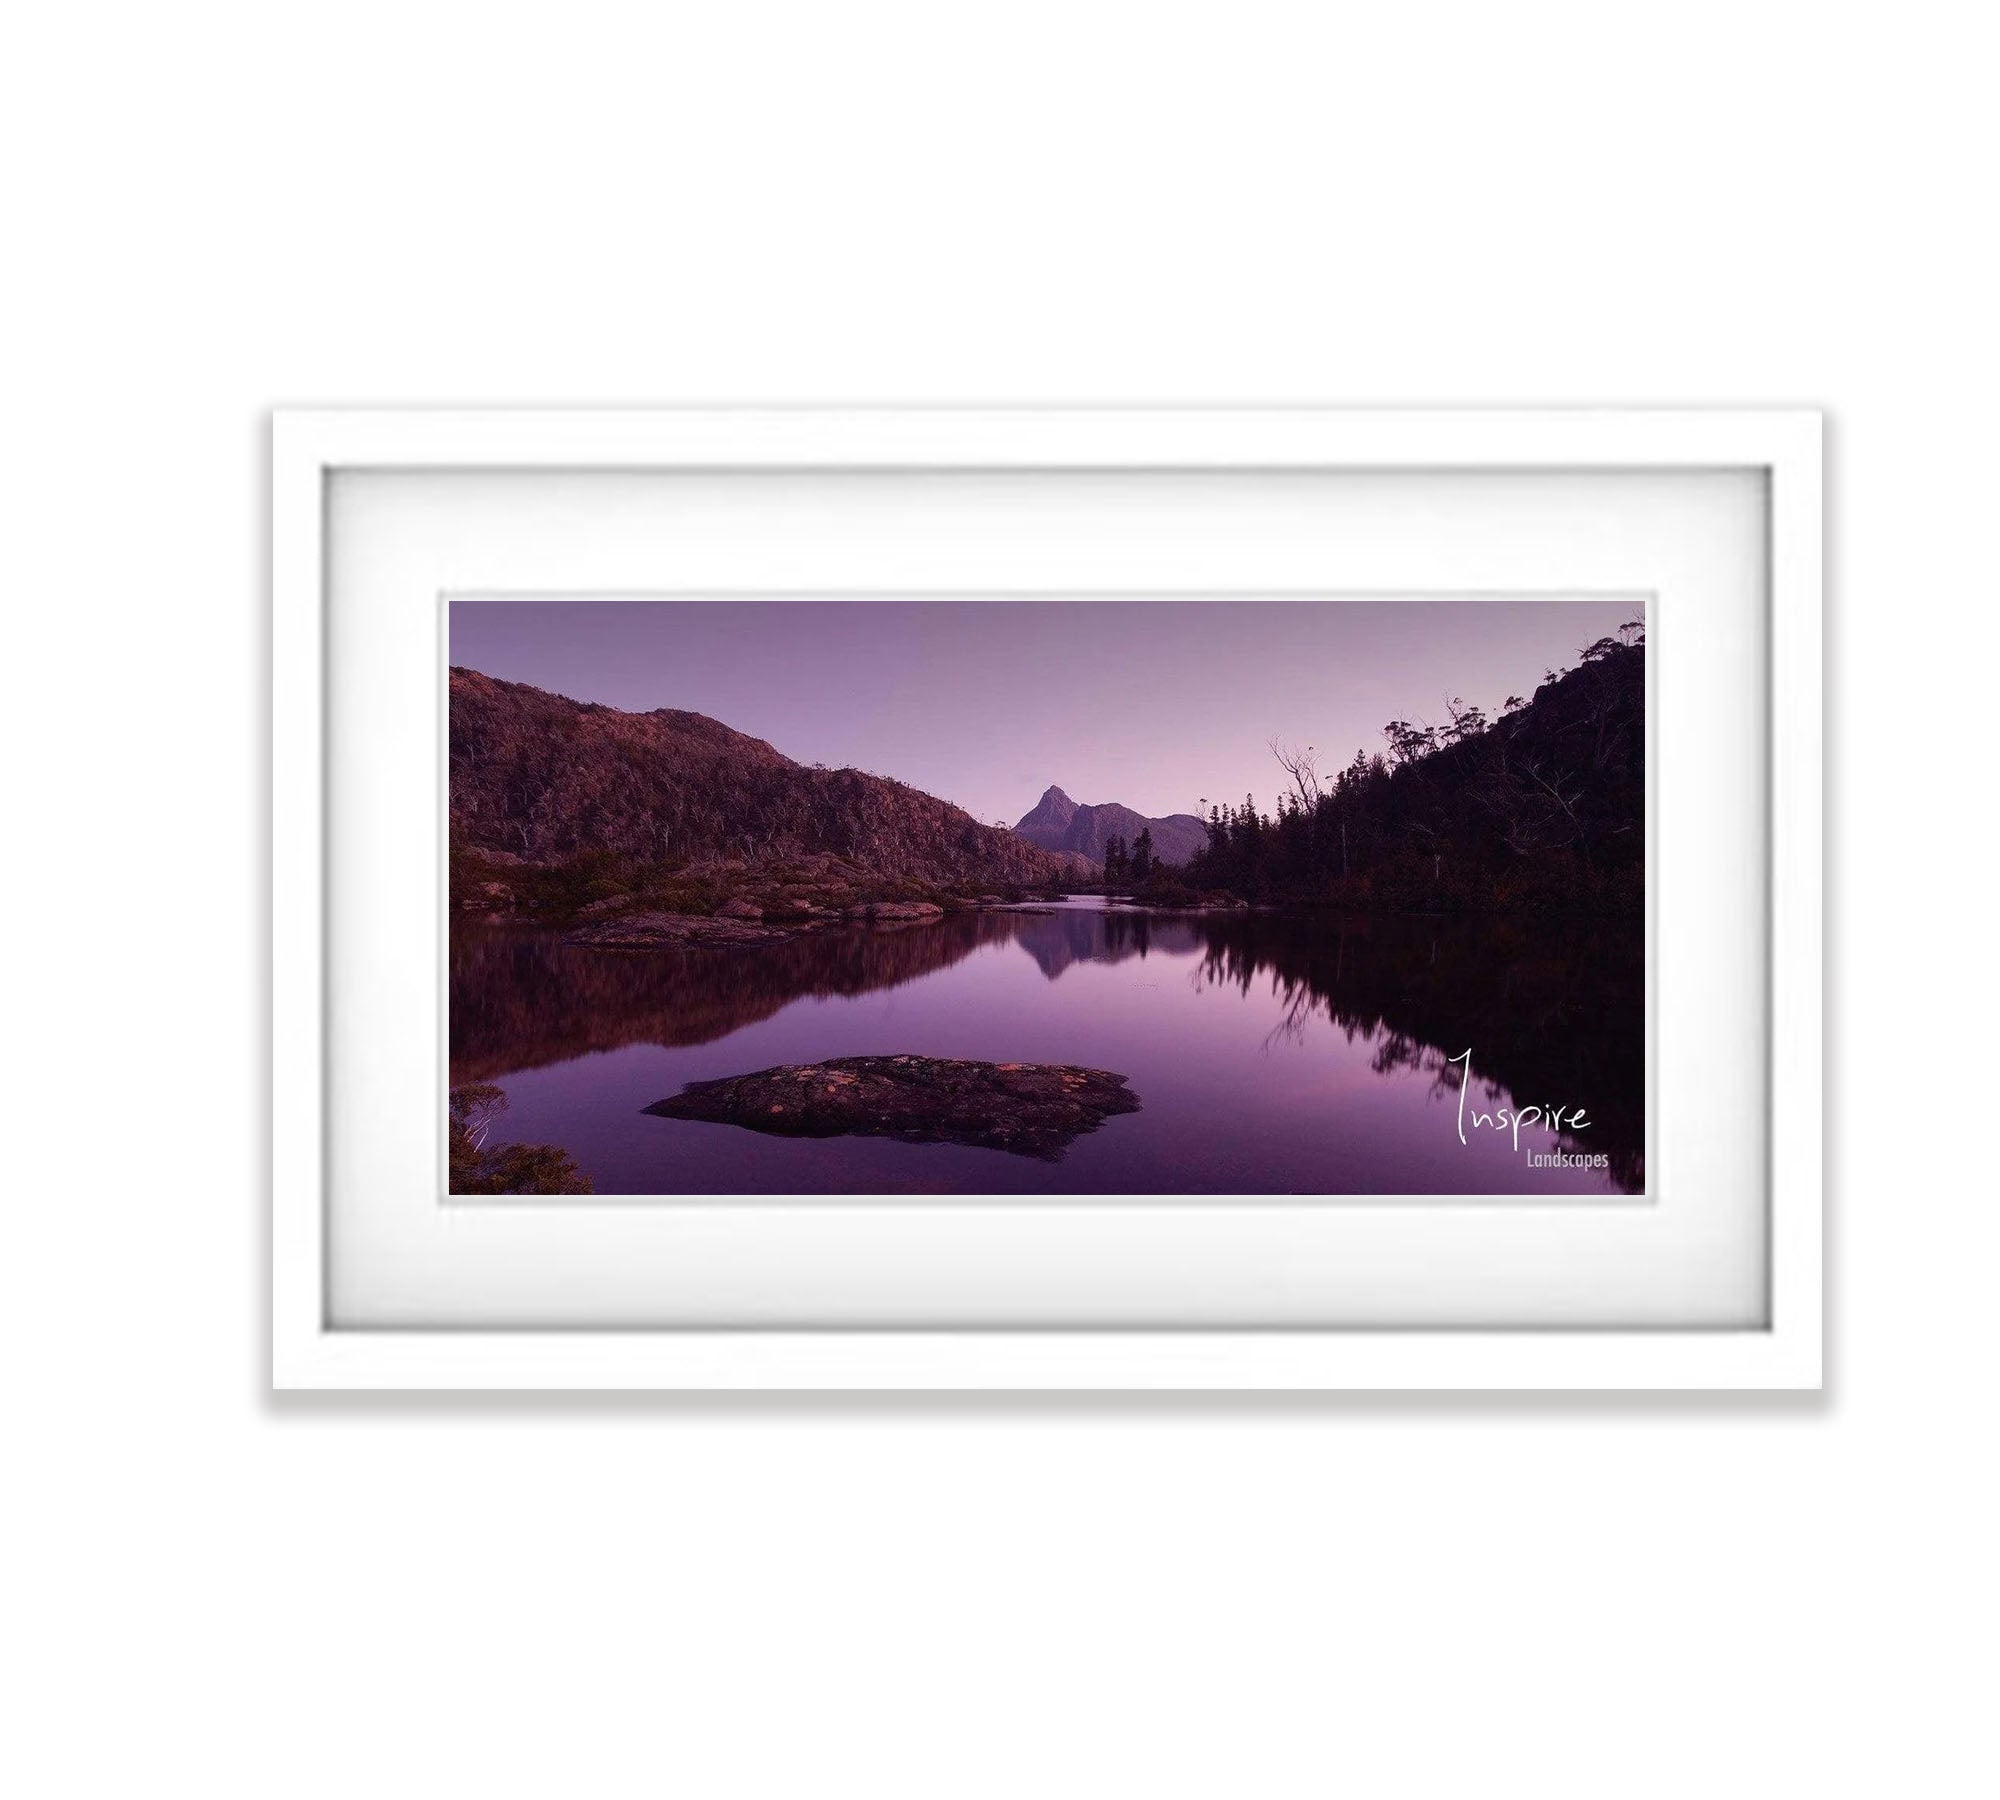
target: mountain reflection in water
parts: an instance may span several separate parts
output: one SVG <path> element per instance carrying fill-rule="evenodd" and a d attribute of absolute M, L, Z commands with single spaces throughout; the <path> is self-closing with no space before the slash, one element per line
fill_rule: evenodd
<path fill-rule="evenodd" d="M 508 1091 L 507 1138 L 566 1148 L 604 1194 L 898 1193 L 1633 1194 L 1644 1189 L 1644 959 L 1639 929 L 1590 923 L 1540 930 L 1515 922 L 1147 914 L 1076 901 L 1051 910 L 969 912 L 908 929 L 839 928 L 760 948 L 612 954 L 567 947 L 555 932 L 455 924 L 451 948 L 450 1081 L 495 1081 Z M 961 1145 L 908 1145 L 876 1139 L 784 1140 L 641 1111 L 693 1082 L 839 1056 L 901 1054 L 1082 1064 L 1126 1075 L 1144 1110 L 1106 1123 L 1053 1167 Z M 1460 1055 L 1471 1049 L 1473 1075 L 1466 1110 L 1535 1105 L 1587 1108 L 1588 1127 L 1557 1135 L 1458 1130 Z M 1609 1167 L 1533 1167 L 1531 1152 L 1604 1157 Z"/>

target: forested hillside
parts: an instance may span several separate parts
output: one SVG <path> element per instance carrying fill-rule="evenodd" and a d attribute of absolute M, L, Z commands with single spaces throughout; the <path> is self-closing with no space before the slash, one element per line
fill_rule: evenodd
<path fill-rule="evenodd" d="M 1384 727 L 1385 751 L 1360 753 L 1328 780 L 1313 751 L 1274 746 L 1291 786 L 1269 814 L 1247 797 L 1241 808 L 1215 808 L 1208 822 L 1208 843 L 1186 869 L 1186 884 L 1259 901 L 1287 901 L 1389 911 L 1582 910 L 1638 914 L 1644 892 L 1645 658 L 1643 628 L 1637 621 L 1584 649 L 1577 667 L 1550 675 L 1530 698 L 1511 697 L 1496 718 L 1449 700 L 1443 725 L 1396 720 Z"/>

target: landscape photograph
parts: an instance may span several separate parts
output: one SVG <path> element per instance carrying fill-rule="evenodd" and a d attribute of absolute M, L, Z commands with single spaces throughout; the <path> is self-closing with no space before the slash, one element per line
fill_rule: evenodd
<path fill-rule="evenodd" d="M 456 598 L 447 603 L 448 1076 L 441 1096 L 451 1197 L 949 1197 L 1624 1198 L 1646 1193 L 1646 607 L 1632 598 L 580 599 Z"/>

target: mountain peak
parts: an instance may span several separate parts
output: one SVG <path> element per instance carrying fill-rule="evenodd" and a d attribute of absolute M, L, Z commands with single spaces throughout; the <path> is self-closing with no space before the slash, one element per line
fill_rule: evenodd
<path fill-rule="evenodd" d="M 1072 800 L 1058 785 L 1049 787 L 1036 807 L 1015 824 L 1014 833 L 1042 849 L 1080 854 L 1101 864 L 1111 836 L 1122 837 L 1129 848 L 1142 831 L 1151 831 L 1154 855 L 1163 862 L 1182 865 L 1207 844 L 1207 831 L 1198 818 L 1182 814 L 1150 819 L 1121 804 L 1082 805 Z"/>

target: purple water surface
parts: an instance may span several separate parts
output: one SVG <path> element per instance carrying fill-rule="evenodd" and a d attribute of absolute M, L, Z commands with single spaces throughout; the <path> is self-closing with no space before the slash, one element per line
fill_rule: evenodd
<path fill-rule="evenodd" d="M 559 1144 L 605 1195 L 984 1194 L 1504 1195 L 1585 1196 L 1643 1192 L 1643 959 L 1637 934 L 1609 929 L 1554 934 L 1486 923 L 1134 914 L 1080 898 L 1053 909 L 959 915 L 890 933 L 852 926 L 771 947 L 615 955 L 563 946 L 558 933 L 459 925 L 453 936 L 452 1081 L 495 1081 L 509 1100 L 490 1141 Z M 788 1139 L 721 1124 L 659 1118 L 642 1110 L 692 1082 L 840 1056 L 903 1053 L 984 1060 L 1076 1063 L 1126 1074 L 1142 1110 L 1109 1119 L 1051 1163 L 996 1150 L 859 1137 Z M 1473 1127 L 1461 1143 L 1458 1054 L 1470 1048 L 1474 1075 L 1465 1108 L 1584 1106 L 1589 1124 L 1561 1136 Z M 1529 1156 L 1554 1150 L 1608 1156 L 1610 1168 L 1533 1167 Z"/>

